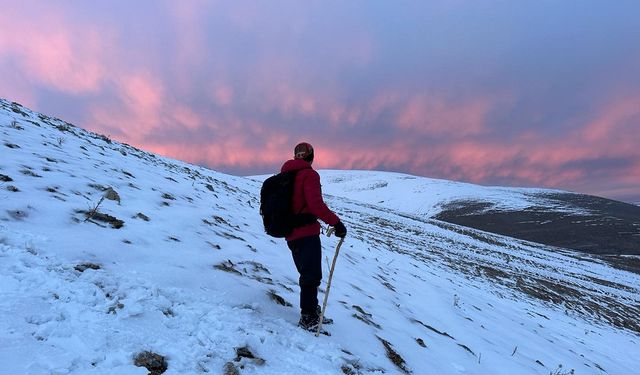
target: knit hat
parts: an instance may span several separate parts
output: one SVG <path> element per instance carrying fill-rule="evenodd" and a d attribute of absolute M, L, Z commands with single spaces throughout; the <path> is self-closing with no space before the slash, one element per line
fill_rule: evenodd
<path fill-rule="evenodd" d="M 297 159 L 301 159 L 306 161 L 310 163 L 313 161 L 314 155 L 314 151 L 312 145 L 308 143 L 304 142 L 297 144 L 294 150 L 294 158 Z"/>

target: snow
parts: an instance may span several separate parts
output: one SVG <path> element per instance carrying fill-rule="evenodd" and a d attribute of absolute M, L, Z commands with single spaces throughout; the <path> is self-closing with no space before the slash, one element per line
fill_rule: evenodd
<path fill-rule="evenodd" d="M 428 178 L 392 172 L 386 172 L 322 170 L 323 191 L 328 194 L 339 196 L 405 212 L 411 214 L 431 217 L 439 213 L 445 204 L 461 200 L 485 201 L 492 204 L 495 209 L 508 210 L 521 210 L 541 203 L 540 198 L 535 194 L 564 192 L 559 190 L 532 188 L 514 188 L 490 186 L 483 186 L 467 183 Z"/>
<path fill-rule="evenodd" d="M 146 349 L 168 357 L 168 374 L 220 373 L 229 361 L 244 374 L 402 374 L 403 370 L 389 359 L 383 339 L 400 355 L 407 370 L 415 374 L 547 374 L 556 370 L 591 374 L 631 374 L 639 367 L 640 338 L 634 331 L 617 327 L 606 318 L 625 309 L 616 306 L 608 316 L 607 303 L 619 302 L 630 309 L 638 305 L 640 277 L 579 255 L 405 214 L 432 215 L 444 201 L 465 197 L 484 197 L 512 207 L 527 207 L 527 190 L 492 188 L 385 173 L 321 171 L 328 205 L 339 214 L 350 230 L 336 267 L 327 313 L 336 323 L 327 327 L 333 336 L 317 338 L 297 327 L 298 276 L 285 242 L 265 236 L 258 213 L 260 181 L 228 175 L 147 153 L 2 101 L 0 105 L 0 174 L 13 180 L 0 183 L 0 361 L 4 374 L 147 374 L 147 370 L 133 365 L 134 355 Z M 96 210 L 124 221 L 122 229 L 86 217 L 104 194 L 102 187 L 111 187 L 120 195 L 120 202 L 105 199 Z M 547 284 L 561 285 L 577 295 L 546 301 L 523 292 Z M 236 361 L 236 348 L 247 346 L 264 364 L 245 358 Z M 337 239 L 323 237 L 324 255 L 331 259 Z M 268 295 L 273 291 L 294 307 L 278 305 Z M 589 301 L 602 309 L 595 313 L 583 309 Z M 90 263 L 100 267 L 81 271 L 79 265 Z"/>

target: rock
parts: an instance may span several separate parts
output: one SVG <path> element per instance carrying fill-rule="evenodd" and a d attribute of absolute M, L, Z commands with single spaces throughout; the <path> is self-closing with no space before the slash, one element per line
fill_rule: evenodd
<path fill-rule="evenodd" d="M 226 375 L 240 375 L 239 371 L 238 370 L 232 362 L 227 362 L 224 367 L 223 370 L 223 374 Z"/>
<path fill-rule="evenodd" d="M 111 187 L 107 188 L 104 194 L 104 198 L 109 200 L 116 201 L 120 204 L 120 198 L 119 194 L 112 188 Z"/>
<path fill-rule="evenodd" d="M 149 351 L 145 351 L 140 353 L 135 357 L 134 361 L 134 365 L 138 367 L 144 367 L 149 371 L 149 375 L 159 375 L 163 373 L 167 370 L 168 366 L 164 356 Z"/>
<path fill-rule="evenodd" d="M 101 269 L 101 266 L 97 264 L 93 263 L 83 263 L 75 266 L 74 269 L 80 272 L 83 272 L 89 269 L 93 270 L 97 270 Z"/>

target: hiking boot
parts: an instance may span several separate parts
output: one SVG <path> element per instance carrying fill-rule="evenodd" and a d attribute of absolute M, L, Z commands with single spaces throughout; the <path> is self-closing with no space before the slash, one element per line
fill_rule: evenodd
<path fill-rule="evenodd" d="M 298 326 L 309 331 L 310 331 L 314 332 L 317 328 L 319 320 L 319 316 L 314 314 L 302 314 L 298 324 Z"/>
<path fill-rule="evenodd" d="M 316 333 L 318 329 L 319 316 L 312 314 L 302 314 L 300 320 L 298 324 L 299 327 L 313 333 Z M 326 336 L 332 336 L 329 332 L 323 329 L 321 329 L 320 333 Z"/>
<path fill-rule="evenodd" d="M 329 318 L 325 316 L 323 316 L 323 322 L 322 320 L 323 325 L 326 324 L 333 324 L 333 319 Z M 318 304 L 316 311 L 317 316 L 319 317 L 321 314 L 321 308 Z"/>
<path fill-rule="evenodd" d="M 316 329 L 319 321 L 319 317 L 321 313 L 321 309 L 318 305 L 315 314 L 301 314 L 300 322 L 297 324 L 301 327 L 305 329 L 312 330 Z M 322 325 L 329 324 L 333 324 L 333 319 L 328 318 L 323 316 Z"/>

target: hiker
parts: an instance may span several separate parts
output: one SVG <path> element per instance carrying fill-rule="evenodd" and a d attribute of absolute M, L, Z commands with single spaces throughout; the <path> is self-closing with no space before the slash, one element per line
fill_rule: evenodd
<path fill-rule="evenodd" d="M 301 317 L 298 325 L 308 330 L 314 330 L 319 323 L 320 309 L 317 297 L 317 291 L 322 279 L 320 230 L 321 232 L 321 224 L 315 218 L 311 223 L 301 226 L 295 227 L 291 233 L 285 237 L 299 275 Z M 320 176 L 311 166 L 314 159 L 314 149 L 309 143 L 302 142 L 295 146 L 294 153 L 294 159 L 285 162 L 280 172 L 298 171 L 295 178 L 292 205 L 293 212 L 299 214 L 310 214 L 317 218 L 334 227 L 336 237 L 346 237 L 347 229 L 337 216 L 326 205 L 323 200 L 321 191 Z M 324 324 L 332 323 L 330 319 L 323 319 Z"/>

